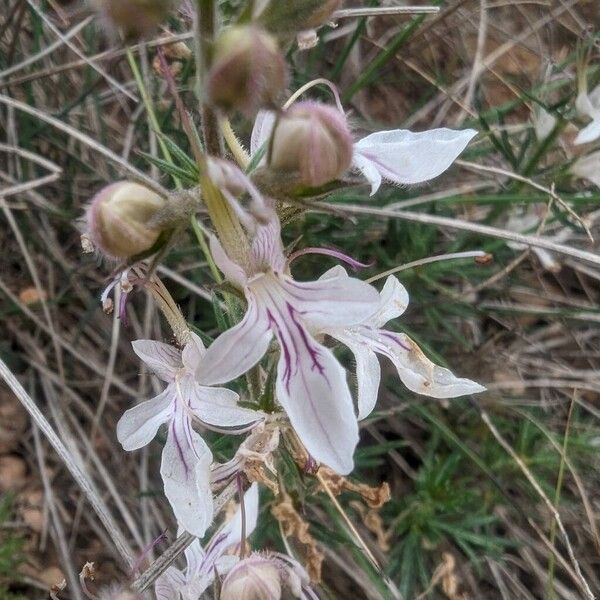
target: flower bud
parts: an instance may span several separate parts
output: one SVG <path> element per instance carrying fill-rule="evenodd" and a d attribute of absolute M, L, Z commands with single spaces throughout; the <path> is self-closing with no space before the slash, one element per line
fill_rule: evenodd
<path fill-rule="evenodd" d="M 106 16 L 112 25 L 122 33 L 127 39 L 142 37 L 151 33 L 165 20 L 171 10 L 178 4 L 177 0 L 95 0 L 98 10 Z"/>
<path fill-rule="evenodd" d="M 208 101 L 225 111 L 239 110 L 244 113 L 251 116 L 261 108 L 275 107 L 287 83 L 287 66 L 275 39 L 267 32 L 255 26 L 236 26 L 225 29 L 215 42 L 212 64 L 207 81 Z"/>
<path fill-rule="evenodd" d="M 258 0 L 254 15 L 266 29 L 275 33 L 293 33 L 316 28 L 324 24 L 341 5 L 343 0 L 296 0 L 292 1 L 272 0 Z"/>
<path fill-rule="evenodd" d="M 117 585 L 106 588 L 100 590 L 98 600 L 143 600 L 143 596 L 138 593 L 124 587 Z"/>
<path fill-rule="evenodd" d="M 312 187 L 316 187 L 339 178 L 350 166 L 353 152 L 352 138 L 344 115 L 336 109 L 316 102 L 308 101 L 295 104 L 278 119 L 273 130 L 270 149 L 269 164 L 272 170 L 298 174 L 300 183 Z"/>
<path fill-rule="evenodd" d="M 156 242 L 161 232 L 161 228 L 154 225 L 153 221 L 167 203 L 163 198 L 145 186 L 127 181 L 121 181 L 109 185 L 96 194 L 87 210 L 86 217 L 88 230 L 87 234 L 95 246 L 108 256 L 119 259 L 129 258 L 149 250 Z"/>
<path fill-rule="evenodd" d="M 254 553 L 248 558 L 237 563 L 223 581 L 220 600 L 280 600 L 282 593 L 279 569 L 275 562 Z"/>

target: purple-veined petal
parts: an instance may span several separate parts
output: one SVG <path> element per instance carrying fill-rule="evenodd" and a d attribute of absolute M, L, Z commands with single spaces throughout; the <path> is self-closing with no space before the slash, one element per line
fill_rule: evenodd
<path fill-rule="evenodd" d="M 267 142 L 271 135 L 276 119 L 276 112 L 262 110 L 258 112 L 256 117 L 251 135 L 250 148 L 250 153 L 253 157 L 257 151 Z M 261 161 L 261 164 L 266 161 L 266 152 L 265 155 Z"/>
<path fill-rule="evenodd" d="M 274 212 L 271 219 L 266 223 L 259 226 L 256 230 L 251 249 L 253 261 L 256 270 L 261 271 L 269 268 L 276 272 L 280 272 L 284 269 L 286 261 L 283 251 L 280 226 L 279 221 Z"/>
<path fill-rule="evenodd" d="M 155 436 L 160 425 L 168 421 L 172 414 L 173 390 L 170 384 L 162 393 L 127 410 L 118 421 L 116 431 L 118 440 L 126 451 L 130 451 L 138 449 L 148 444 Z"/>
<path fill-rule="evenodd" d="M 198 367 L 206 351 L 203 343 L 200 337 L 194 332 L 190 331 L 190 339 L 183 349 L 181 356 L 182 363 L 186 370 L 193 373 Z"/>
<path fill-rule="evenodd" d="M 212 572 L 215 564 L 224 554 L 228 549 L 241 543 L 242 525 L 242 513 L 241 508 L 239 505 L 231 520 L 226 523 L 215 533 L 206 547 L 206 553 L 200 569 L 200 573 L 205 574 Z M 259 504 L 258 483 L 253 483 L 244 495 L 244 512 L 246 532 L 246 537 L 250 536 L 255 529 L 258 518 L 258 508 Z"/>
<path fill-rule="evenodd" d="M 173 346 L 164 343 L 151 340 L 136 340 L 132 342 L 133 350 L 148 366 L 159 378 L 167 382 L 171 382 L 175 377 L 176 371 L 182 367 L 181 356 L 181 352 Z"/>
<path fill-rule="evenodd" d="M 600 138 L 600 111 L 595 111 L 597 113 L 593 121 L 580 130 L 574 141 L 574 144 L 579 145 L 593 142 L 599 138 Z"/>
<path fill-rule="evenodd" d="M 341 474 L 347 474 L 353 470 L 353 454 L 358 441 L 358 427 L 351 397 L 344 370 L 331 351 L 315 341 L 300 321 L 300 316 L 290 304 L 276 307 L 278 314 L 270 314 L 281 349 L 281 355 L 278 363 L 276 389 L 278 400 L 285 410 L 294 429 L 309 453 L 316 459 Z"/>
<path fill-rule="evenodd" d="M 387 278 L 383 288 L 380 294 L 380 305 L 378 309 L 369 319 L 369 324 L 379 328 L 389 321 L 398 317 L 404 313 L 409 303 L 409 297 L 406 289 L 395 276 L 392 275 Z"/>
<path fill-rule="evenodd" d="M 210 235 L 209 240 L 209 244 L 212 257 L 215 263 L 228 281 L 240 288 L 242 288 L 246 285 L 247 279 L 245 272 L 240 266 L 229 258 L 218 239 L 214 235 Z"/>
<path fill-rule="evenodd" d="M 416 184 L 432 179 L 445 171 L 465 148 L 471 139 L 478 133 L 474 129 L 456 130 L 441 128 L 417 133 L 400 129 L 373 133 L 358 141 L 354 146 L 355 154 L 354 163 L 363 172 L 367 171 L 366 177 L 373 183 L 373 168 L 385 179 L 399 184 Z"/>
<path fill-rule="evenodd" d="M 178 600 L 185 585 L 185 579 L 182 573 L 174 567 L 171 566 L 162 574 L 158 577 L 154 585 L 156 600 Z"/>
<path fill-rule="evenodd" d="M 260 421 L 265 415 L 256 411 L 238 406 L 239 397 L 237 393 L 226 388 L 201 386 L 193 382 L 191 388 L 192 392 L 190 409 L 196 417 L 207 424 L 219 427 L 232 427 Z"/>
<path fill-rule="evenodd" d="M 248 309 L 242 321 L 237 325 L 221 334 L 209 347 L 196 373 L 196 378 L 199 383 L 205 385 L 214 385 L 231 381 L 247 371 L 257 363 L 266 352 L 272 336 L 268 321 L 264 312 L 252 296 L 248 296 Z"/>
<path fill-rule="evenodd" d="M 369 183 L 371 187 L 370 196 L 373 196 L 379 189 L 382 183 L 382 176 L 376 165 L 377 164 L 357 151 L 355 146 L 352 162 L 352 168 L 360 171 L 365 178 Z"/>
<path fill-rule="evenodd" d="M 379 303 L 379 294 L 374 287 L 360 280 L 338 272 L 332 276 L 312 282 L 299 282 L 287 277 L 280 278 L 280 283 L 289 302 L 301 316 L 311 331 L 316 331 L 328 327 L 343 327 L 355 325 L 364 321 L 377 310 Z"/>
<path fill-rule="evenodd" d="M 360 332 L 370 344 L 373 350 L 388 357 L 393 363 L 403 384 L 410 390 L 416 393 L 436 398 L 452 398 L 485 391 L 485 387 L 469 379 L 457 378 L 449 369 L 436 365 L 428 359 L 416 343 L 405 334 L 361 327 Z"/>
<path fill-rule="evenodd" d="M 378 357 L 367 342 L 359 336 L 353 338 L 351 334 L 344 332 L 331 332 L 330 335 L 348 347 L 354 355 L 356 364 L 358 420 L 366 418 L 374 409 L 377 401 L 381 375 L 381 370 Z"/>
<path fill-rule="evenodd" d="M 202 537 L 212 521 L 213 513 L 213 502 L 210 484 L 210 467 L 212 460 L 212 453 L 202 438 L 192 429 L 189 417 L 183 409 L 179 406 L 170 424 L 167 440 L 162 454 L 161 473 L 163 479 L 165 494 L 171 505 L 180 527 L 198 537 Z"/>

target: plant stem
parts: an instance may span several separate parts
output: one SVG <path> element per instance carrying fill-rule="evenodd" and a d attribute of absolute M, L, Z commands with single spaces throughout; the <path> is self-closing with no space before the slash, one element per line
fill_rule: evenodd
<path fill-rule="evenodd" d="M 196 94 L 200 104 L 200 109 L 204 142 L 208 153 L 219 157 L 222 153 L 222 140 L 217 117 L 213 109 L 204 102 L 204 86 L 207 70 L 207 58 L 215 35 L 216 19 L 216 7 L 215 0 L 197 0 L 197 7 L 195 19 L 197 75 L 196 88 Z"/>

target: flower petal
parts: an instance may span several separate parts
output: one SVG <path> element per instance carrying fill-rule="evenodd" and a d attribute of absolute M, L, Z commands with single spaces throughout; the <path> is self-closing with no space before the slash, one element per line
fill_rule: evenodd
<path fill-rule="evenodd" d="M 134 340 L 132 346 L 134 351 L 160 379 L 169 382 L 173 381 L 177 370 L 181 368 L 182 364 L 181 359 L 181 352 L 173 346 L 164 343 L 151 340 Z"/>
<path fill-rule="evenodd" d="M 355 155 L 354 161 L 361 170 L 367 169 L 367 178 L 372 181 L 372 169 L 376 169 L 383 178 L 398 184 L 416 184 L 432 179 L 445 171 L 465 148 L 471 139 L 478 133 L 474 129 L 456 130 L 441 128 L 417 133 L 406 130 L 394 130 L 377 132 L 363 138 L 354 145 Z M 357 158 L 357 154 L 370 163 L 367 168 L 365 161 Z"/>
<path fill-rule="evenodd" d="M 382 183 L 382 176 L 375 163 L 371 160 L 359 152 L 355 149 L 352 161 L 352 168 L 361 171 L 362 175 L 367 179 L 371 186 L 371 191 L 370 196 L 373 196 L 379 189 Z"/>
<path fill-rule="evenodd" d="M 158 577 L 154 585 L 156 600 L 178 600 L 180 597 L 180 593 L 185 585 L 185 579 L 182 572 L 171 566 L 162 574 Z"/>
<path fill-rule="evenodd" d="M 226 388 L 214 387 L 206 387 L 193 383 L 190 409 L 200 420 L 210 425 L 221 427 L 227 427 L 243 425 L 260 420 L 265 417 L 262 413 L 238 406 L 239 395 L 235 392 Z"/>
<path fill-rule="evenodd" d="M 365 341 L 359 337 L 354 338 L 349 334 L 338 332 L 331 333 L 331 335 L 350 349 L 354 355 L 356 363 L 356 371 L 358 394 L 357 393 L 358 405 L 358 419 L 361 420 L 367 417 L 373 410 L 377 401 L 381 375 L 381 370 L 378 358 L 375 353 Z"/>
<path fill-rule="evenodd" d="M 409 296 L 406 289 L 395 276 L 392 275 L 387 278 L 383 288 L 380 294 L 380 304 L 379 308 L 369 319 L 369 324 L 379 328 L 389 321 L 398 317 L 404 313 L 409 303 Z"/>
<path fill-rule="evenodd" d="M 299 315 L 288 305 L 289 314 L 286 319 L 283 314 L 276 318 L 276 332 L 281 348 L 281 356 L 278 364 L 276 388 L 278 400 L 285 410 L 293 427 L 309 453 L 316 459 L 341 474 L 347 474 L 353 470 L 353 454 L 358 441 L 358 427 L 344 370 L 331 351 L 315 341 L 299 321 Z"/>
<path fill-rule="evenodd" d="M 228 281 L 240 288 L 242 288 L 246 285 L 247 279 L 245 272 L 240 266 L 229 258 L 216 236 L 210 235 L 209 240 L 209 244 L 212 257 L 215 263 Z"/>
<path fill-rule="evenodd" d="M 289 302 L 302 316 L 303 320 L 312 332 L 327 327 L 343 327 L 350 326 L 363 322 L 375 312 L 379 305 L 379 294 L 374 287 L 356 278 L 348 277 L 345 272 L 338 271 L 327 278 L 309 282 L 299 282 L 286 277 L 279 279 L 284 292 L 289 298 Z"/>
<path fill-rule="evenodd" d="M 200 569 L 200 573 L 205 574 L 211 573 L 215 564 L 224 554 L 228 549 L 241 543 L 242 525 L 242 513 L 241 508 L 239 505 L 231 520 L 226 523 L 215 533 L 206 547 L 206 553 Z M 254 530 L 258 519 L 258 509 L 259 503 L 258 484 L 254 482 L 244 495 L 244 513 L 246 538 L 249 537 Z"/>
<path fill-rule="evenodd" d="M 199 383 L 205 385 L 214 385 L 231 381 L 247 371 L 257 363 L 266 352 L 272 336 L 267 317 L 257 304 L 253 297 L 249 295 L 248 302 L 248 309 L 242 321 L 237 325 L 221 334 L 208 349 L 196 373 L 196 378 Z"/>
<path fill-rule="evenodd" d="M 579 145 L 593 142 L 599 138 L 600 138 L 600 115 L 597 110 L 597 113 L 594 120 L 585 127 L 580 130 L 574 141 L 574 144 Z"/>
<path fill-rule="evenodd" d="M 251 134 L 250 151 L 251 156 L 254 156 L 259 149 L 267 142 L 271 135 L 276 119 L 276 112 L 261 110 L 257 114 Z M 262 164 L 266 159 L 266 152 L 265 155 L 261 161 Z"/>
<path fill-rule="evenodd" d="M 173 391 L 169 385 L 162 393 L 127 410 L 118 421 L 116 431 L 118 440 L 126 451 L 130 451 L 138 449 L 148 444 L 155 436 L 160 425 L 168 421 L 172 413 Z"/>
<path fill-rule="evenodd" d="M 166 443 L 162 455 L 161 470 L 165 494 L 171 505 L 180 526 L 197 537 L 202 537 L 211 523 L 213 515 L 213 500 L 210 485 L 210 467 L 212 460 L 212 453 L 202 438 L 192 429 L 188 415 L 179 407 L 171 422 Z"/>
<path fill-rule="evenodd" d="M 195 372 L 203 357 L 206 352 L 204 345 L 200 337 L 194 332 L 190 331 L 190 339 L 184 348 L 181 354 L 181 359 L 184 366 L 189 372 Z"/>
<path fill-rule="evenodd" d="M 600 151 L 597 151 L 578 159 L 571 167 L 571 172 L 577 176 L 589 180 L 597 186 L 600 187 Z"/>
<path fill-rule="evenodd" d="M 386 356 L 393 362 L 401 380 L 408 389 L 416 393 L 436 398 L 451 398 L 485 391 L 485 387 L 468 379 L 457 378 L 449 369 L 436 365 L 428 359 L 416 343 L 410 338 L 404 334 L 362 327 L 361 332 L 368 340 L 373 350 Z"/>

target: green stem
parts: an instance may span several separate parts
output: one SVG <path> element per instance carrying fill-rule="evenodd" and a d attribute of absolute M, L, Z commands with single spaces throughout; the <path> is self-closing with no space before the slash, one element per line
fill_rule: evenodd
<path fill-rule="evenodd" d="M 218 284 L 222 283 L 222 277 L 213 259 L 207 243 L 206 242 L 205 234 L 196 216 L 192 216 L 191 221 L 192 227 L 198 241 L 200 247 L 206 259 L 214 279 Z"/>
<path fill-rule="evenodd" d="M 129 65 L 136 81 L 137 86 L 143 101 L 151 127 L 158 135 L 158 141 L 165 160 L 173 164 L 172 157 L 168 148 L 161 135 L 161 128 L 154 110 L 153 104 L 145 85 L 139 68 L 132 51 L 128 47 L 126 52 Z M 181 181 L 177 178 L 173 176 L 177 189 L 182 189 Z"/>

